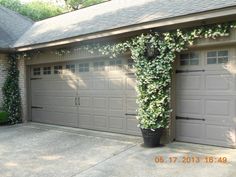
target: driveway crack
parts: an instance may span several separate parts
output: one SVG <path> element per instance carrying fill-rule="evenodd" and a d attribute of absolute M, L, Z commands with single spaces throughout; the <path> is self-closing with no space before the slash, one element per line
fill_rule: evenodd
<path fill-rule="evenodd" d="M 119 152 L 115 153 L 111 156 L 107 158 L 106 158 L 103 160 L 91 166 L 86 169 L 82 170 L 82 171 L 75 174 L 69 177 L 75 177 L 75 176 L 85 172 L 101 164 L 102 163 L 103 163 L 119 155 L 120 154 L 129 150 L 138 145 L 136 144 L 131 146 L 127 148 L 126 148 L 123 150 Z"/>

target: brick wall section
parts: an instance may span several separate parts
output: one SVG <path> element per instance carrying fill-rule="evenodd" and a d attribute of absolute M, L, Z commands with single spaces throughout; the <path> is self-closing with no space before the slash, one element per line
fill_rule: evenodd
<path fill-rule="evenodd" d="M 27 120 L 27 87 L 26 80 L 27 76 L 26 71 L 25 59 L 20 59 L 18 62 L 19 72 L 20 70 L 19 77 L 19 83 L 21 96 L 22 102 L 22 116 L 23 122 L 26 122 Z"/>
<path fill-rule="evenodd" d="M 3 101 L 2 94 L 2 89 L 5 79 L 7 73 L 6 68 L 7 70 L 7 63 L 6 56 L 4 54 L 0 54 L 0 108 L 2 105 L 2 99 Z"/>

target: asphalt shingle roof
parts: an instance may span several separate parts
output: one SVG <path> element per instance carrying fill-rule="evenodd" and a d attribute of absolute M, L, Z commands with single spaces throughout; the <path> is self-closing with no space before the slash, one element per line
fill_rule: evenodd
<path fill-rule="evenodd" d="M 12 48 L 13 44 L 19 39 L 19 37 L 23 35 L 27 29 L 33 25 L 33 21 L 32 21 L 26 17 L 23 16 L 15 12 L 1 6 L 0 7 L 0 49 L 7 49 Z"/>
<path fill-rule="evenodd" d="M 128 26 L 132 25 L 174 17 L 201 12 L 233 6 L 236 6 L 236 0 L 113 0 L 108 2 L 86 8 L 37 22 L 15 43 L 15 47 L 44 43 L 92 33 Z"/>

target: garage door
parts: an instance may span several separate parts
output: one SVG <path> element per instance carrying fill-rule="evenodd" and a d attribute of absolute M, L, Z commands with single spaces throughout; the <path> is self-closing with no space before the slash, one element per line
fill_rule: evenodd
<path fill-rule="evenodd" d="M 177 66 L 176 75 L 176 140 L 188 142 L 224 146 L 229 147 L 235 145 L 236 111 L 236 82 L 235 71 L 230 70 L 235 64 L 234 49 L 219 49 L 219 50 L 188 52 L 180 55 Z"/>
<path fill-rule="evenodd" d="M 114 132 L 137 135 L 140 133 L 137 127 L 136 112 L 137 107 L 136 103 L 135 78 L 132 67 L 132 60 L 126 59 L 98 59 L 94 60 L 84 60 L 73 62 L 51 64 L 34 66 L 31 67 L 31 84 L 32 106 L 32 121 L 75 127 L 105 131 Z"/>

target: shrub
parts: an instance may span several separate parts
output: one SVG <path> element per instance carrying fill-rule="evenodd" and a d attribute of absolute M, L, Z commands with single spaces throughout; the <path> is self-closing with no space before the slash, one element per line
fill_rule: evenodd
<path fill-rule="evenodd" d="M 3 103 L 2 107 L 3 111 L 8 113 L 8 119 L 11 124 L 17 123 L 21 122 L 21 100 L 19 84 L 19 73 L 18 66 L 17 61 L 18 63 L 17 55 L 15 54 L 9 54 L 8 60 L 9 66 L 7 76 L 4 83 L 2 90 L 3 94 Z"/>
<path fill-rule="evenodd" d="M 0 124 L 7 123 L 8 121 L 8 114 L 5 112 L 0 112 Z"/>

